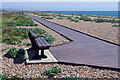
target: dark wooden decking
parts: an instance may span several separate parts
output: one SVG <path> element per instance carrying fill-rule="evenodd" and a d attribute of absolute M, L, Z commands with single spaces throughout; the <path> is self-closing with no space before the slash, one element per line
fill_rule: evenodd
<path fill-rule="evenodd" d="M 99 66 L 105 67 L 120 68 L 120 66 L 118 66 L 118 46 L 113 44 L 108 43 L 101 40 L 96 39 L 92 37 L 86 35 L 67 28 L 63 26 L 47 21 L 31 15 L 27 14 L 25 14 L 31 17 L 33 19 L 44 25 L 49 28 L 50 28 L 59 33 L 63 35 L 73 41 L 73 42 L 66 44 L 50 48 L 51 51 L 58 60 L 60 62 L 66 62 L 70 63 L 83 64 Z"/>

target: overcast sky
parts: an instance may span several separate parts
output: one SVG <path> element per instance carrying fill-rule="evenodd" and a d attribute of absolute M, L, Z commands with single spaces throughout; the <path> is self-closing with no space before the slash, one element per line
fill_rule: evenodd
<path fill-rule="evenodd" d="M 118 2 L 7 2 L 7 0 L 3 2 L 2 3 L 2 8 L 5 9 L 16 9 L 29 10 L 33 10 L 48 11 L 117 11 L 118 9 Z"/>

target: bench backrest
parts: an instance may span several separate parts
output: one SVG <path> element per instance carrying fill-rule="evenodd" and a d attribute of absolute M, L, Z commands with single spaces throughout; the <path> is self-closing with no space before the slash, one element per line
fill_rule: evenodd
<path fill-rule="evenodd" d="M 28 34 L 28 35 L 31 41 L 33 47 L 45 48 L 49 48 L 50 46 L 50 44 L 43 38 L 36 38 L 30 30 Z"/>
<path fill-rule="evenodd" d="M 32 45 L 35 45 L 36 41 L 35 42 L 36 38 L 30 30 L 28 34 L 30 40 L 31 40 Z"/>

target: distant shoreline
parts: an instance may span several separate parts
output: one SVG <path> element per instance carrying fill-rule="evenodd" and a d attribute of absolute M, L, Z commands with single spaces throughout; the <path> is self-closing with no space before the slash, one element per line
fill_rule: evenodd
<path fill-rule="evenodd" d="M 54 13 L 63 14 L 67 14 L 80 15 L 84 15 L 95 16 L 99 16 L 110 17 L 114 17 L 118 18 L 119 17 L 118 12 L 119 11 L 46 11 L 44 12 Z"/>

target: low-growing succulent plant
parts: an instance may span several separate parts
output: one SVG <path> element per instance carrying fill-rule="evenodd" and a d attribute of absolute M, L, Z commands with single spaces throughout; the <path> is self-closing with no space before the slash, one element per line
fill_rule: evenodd
<path fill-rule="evenodd" d="M 45 75 L 49 77 L 52 77 L 56 75 L 61 73 L 62 72 L 61 68 L 55 67 L 50 68 L 52 69 L 46 70 L 40 75 Z"/>
<path fill-rule="evenodd" d="M 17 54 L 18 53 L 16 48 L 14 47 L 10 49 L 9 50 L 6 54 L 4 54 L 5 57 L 10 58 L 15 58 Z"/>

